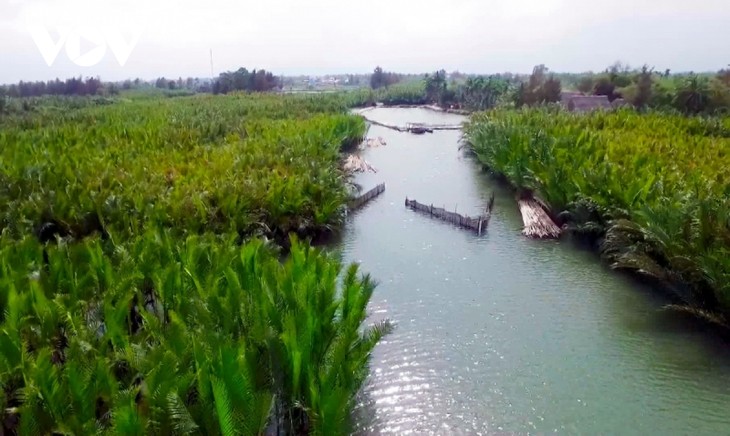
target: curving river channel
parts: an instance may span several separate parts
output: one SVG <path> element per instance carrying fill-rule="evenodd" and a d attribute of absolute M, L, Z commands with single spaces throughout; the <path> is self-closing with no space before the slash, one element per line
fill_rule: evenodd
<path fill-rule="evenodd" d="M 355 261 L 380 281 L 371 303 L 371 319 L 389 318 L 396 323 L 396 330 L 375 349 L 370 375 L 357 410 L 357 434 L 659 434 L 730 434 L 730 354 L 721 342 L 689 321 L 660 310 L 664 302 L 657 294 L 602 266 L 596 255 L 564 242 L 527 240 L 520 234 L 522 222 L 511 193 L 493 183 L 474 161 L 458 151 L 459 131 L 442 131 L 420 136 L 372 126 L 367 136 L 385 138 L 387 146 L 367 149 L 362 154 L 379 172 L 359 175 L 358 180 L 366 189 L 385 181 L 387 192 L 351 216 L 338 247 L 347 262 Z M 480 237 L 405 209 L 405 196 L 475 216 L 493 191 L 497 198 L 487 233 Z M 378 108 L 368 112 L 366 117 L 390 124 L 417 122 L 448 124 L 463 122 L 464 117 L 421 109 Z"/>

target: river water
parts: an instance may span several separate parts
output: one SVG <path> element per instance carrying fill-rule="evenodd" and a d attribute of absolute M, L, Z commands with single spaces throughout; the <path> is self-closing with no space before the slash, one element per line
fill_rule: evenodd
<path fill-rule="evenodd" d="M 652 291 L 602 265 L 596 255 L 564 242 L 527 240 L 520 233 L 522 223 L 516 203 L 508 191 L 494 183 L 471 158 L 458 151 L 459 131 L 443 131 L 418 136 L 373 126 L 367 136 L 385 138 L 387 146 L 367 149 L 362 154 L 379 172 L 359 175 L 357 180 L 367 189 L 385 181 L 386 192 L 349 218 L 339 249 L 347 262 L 357 262 L 380 283 L 371 301 L 371 319 L 392 319 L 397 329 L 375 349 L 369 378 L 357 411 L 357 433 L 364 434 L 730 434 L 730 354 L 724 344 L 688 320 L 661 310 L 664 301 Z M 405 209 L 405 197 L 475 216 L 493 191 L 497 197 L 487 234 L 479 236 Z M 411 122 L 447 124 L 463 122 L 463 117 L 420 109 L 375 108 L 366 117 L 399 126 Z"/>

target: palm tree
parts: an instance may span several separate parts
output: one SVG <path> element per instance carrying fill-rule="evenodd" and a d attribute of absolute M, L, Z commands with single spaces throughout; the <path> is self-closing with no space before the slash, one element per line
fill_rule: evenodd
<path fill-rule="evenodd" d="M 685 80 L 683 85 L 678 91 L 675 98 L 675 103 L 676 107 L 686 113 L 698 114 L 707 108 L 709 100 L 709 88 L 708 81 L 695 75 L 691 75 Z"/>

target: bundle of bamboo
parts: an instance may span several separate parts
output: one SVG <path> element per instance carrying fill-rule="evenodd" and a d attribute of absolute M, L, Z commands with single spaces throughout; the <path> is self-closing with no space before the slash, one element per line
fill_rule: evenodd
<path fill-rule="evenodd" d="M 357 155 L 349 155 L 344 162 L 343 167 L 346 171 L 351 172 L 365 172 L 370 171 L 376 174 L 377 170 L 373 167 L 366 161 Z"/>
<path fill-rule="evenodd" d="M 376 137 L 378 138 L 367 138 L 365 141 L 364 145 L 369 148 L 375 148 L 387 145 L 386 141 L 381 137 Z"/>
<path fill-rule="evenodd" d="M 542 207 L 535 199 L 519 199 L 518 203 L 524 224 L 523 235 L 533 238 L 548 239 L 559 238 L 562 230 L 555 224 Z"/>

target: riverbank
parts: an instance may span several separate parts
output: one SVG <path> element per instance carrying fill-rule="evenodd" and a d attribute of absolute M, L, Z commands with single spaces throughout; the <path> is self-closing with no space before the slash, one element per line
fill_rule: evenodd
<path fill-rule="evenodd" d="M 730 206 L 725 195 L 724 169 L 729 162 L 721 150 L 730 146 L 727 119 L 701 119 L 659 114 L 637 114 L 632 112 L 598 113 L 580 117 L 565 113 L 543 110 L 518 112 L 498 111 L 476 115 L 466 129 L 466 136 L 481 163 L 503 176 L 516 188 L 536 192 L 550 204 L 559 223 L 595 247 L 614 269 L 631 271 L 663 284 L 687 305 L 698 309 L 694 313 L 712 313 L 711 322 L 727 325 L 727 315 L 730 311 L 730 266 L 727 255 L 730 244 L 730 231 L 725 217 L 730 216 Z"/>

